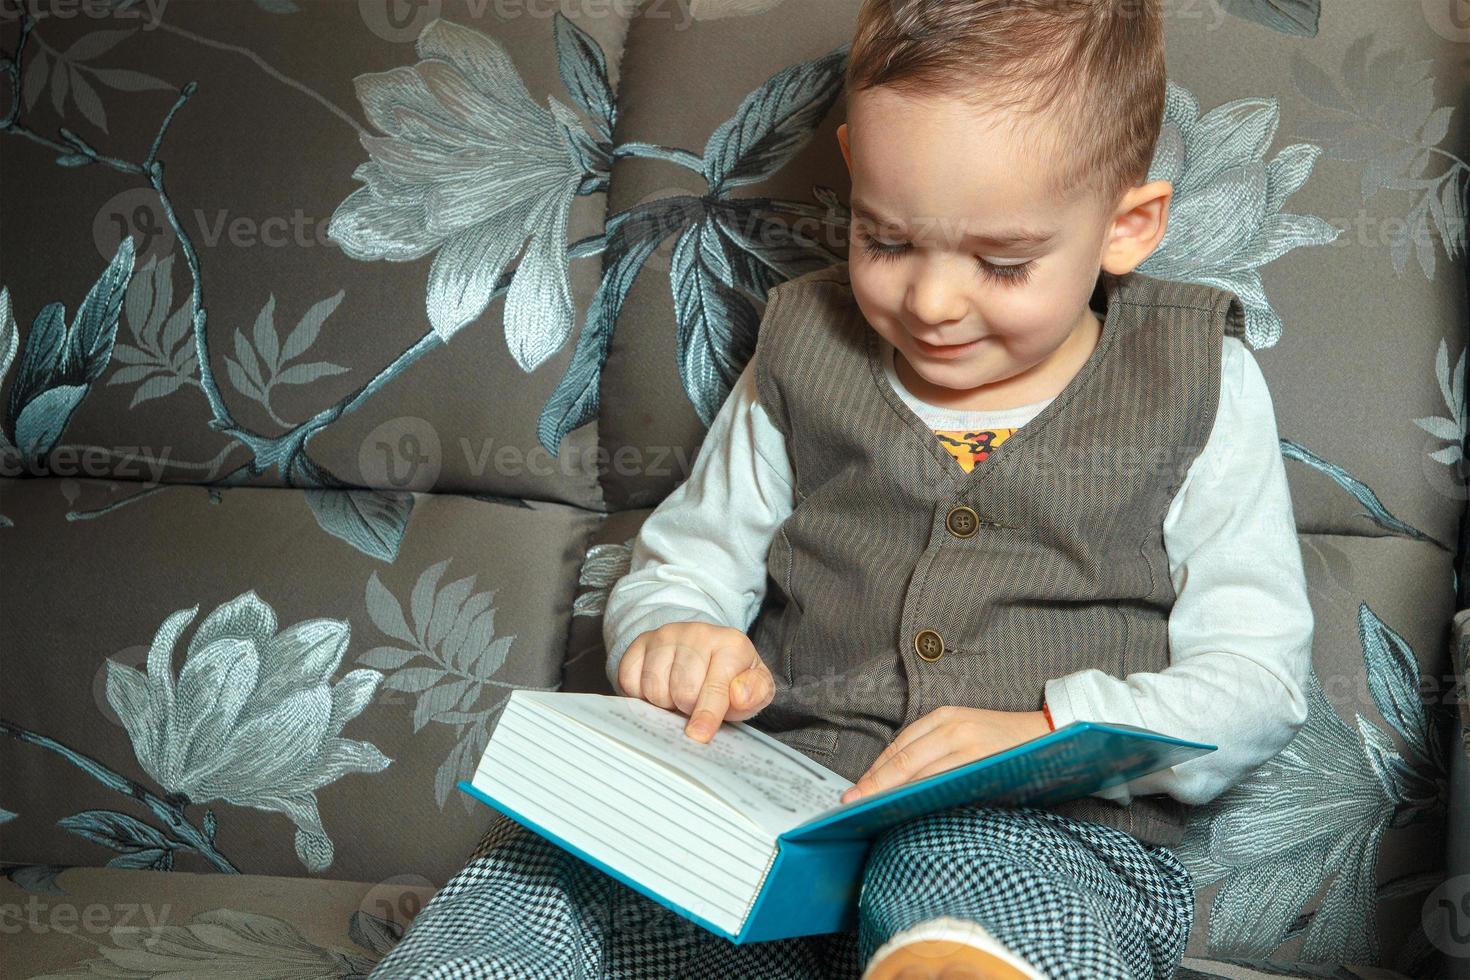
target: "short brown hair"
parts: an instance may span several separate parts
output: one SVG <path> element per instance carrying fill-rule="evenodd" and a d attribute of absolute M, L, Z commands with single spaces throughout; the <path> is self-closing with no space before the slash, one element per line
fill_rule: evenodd
<path fill-rule="evenodd" d="M 1161 128 L 1167 84 L 1162 23 L 1157 0 L 863 0 L 844 78 L 848 96 L 881 85 L 908 96 L 943 95 L 983 108 L 1057 114 L 1053 133 L 1062 146 L 1035 144 L 1035 151 L 1052 155 L 1050 192 L 1057 197 L 1083 192 L 1101 194 L 1109 204 L 1147 178 Z"/>

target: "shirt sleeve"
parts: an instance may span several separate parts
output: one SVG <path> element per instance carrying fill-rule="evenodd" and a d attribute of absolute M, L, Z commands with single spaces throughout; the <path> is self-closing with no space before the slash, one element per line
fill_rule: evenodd
<path fill-rule="evenodd" d="M 769 544 L 776 530 L 794 508 L 794 478 L 784 439 L 757 399 L 752 356 L 708 429 L 689 476 L 657 505 L 645 520 L 633 544 L 629 571 L 611 588 L 604 612 L 603 633 L 607 653 L 606 672 L 615 693 L 624 694 L 616 679 L 623 653 L 639 634 L 670 622 L 697 621 L 748 631 L 765 597 Z"/>
<path fill-rule="evenodd" d="M 1314 626 L 1271 397 L 1258 363 L 1239 339 L 1226 335 L 1223 345 L 1219 409 L 1207 443 L 1193 462 L 1168 511 L 1163 530 L 1176 599 L 1167 622 L 1171 664 L 1160 672 L 1138 672 L 1121 679 L 1097 669 L 1086 669 L 1046 682 L 1045 696 L 1057 728 L 1075 720 L 1117 721 L 1219 746 L 1215 751 L 1093 795 L 1127 803 L 1140 794 L 1166 793 L 1186 803 L 1201 804 L 1220 794 L 1287 745 L 1308 717 L 1306 695 Z"/>

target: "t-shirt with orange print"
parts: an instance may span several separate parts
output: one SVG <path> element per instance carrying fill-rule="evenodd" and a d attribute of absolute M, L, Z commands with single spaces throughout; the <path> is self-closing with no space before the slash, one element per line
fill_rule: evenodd
<path fill-rule="evenodd" d="M 980 429 L 934 429 L 941 444 L 967 473 L 972 471 L 975 465 L 987 458 L 991 450 L 1003 443 L 1020 426 Z"/>
<path fill-rule="evenodd" d="M 895 367 L 896 349 L 885 341 L 880 341 L 884 347 L 882 360 L 887 381 L 909 408 L 932 428 L 939 442 L 965 472 L 971 472 L 976 465 L 986 460 L 989 454 L 1048 404 L 1051 398 L 1003 410 L 972 410 L 948 409 L 923 402 L 908 390 L 899 379 Z"/>

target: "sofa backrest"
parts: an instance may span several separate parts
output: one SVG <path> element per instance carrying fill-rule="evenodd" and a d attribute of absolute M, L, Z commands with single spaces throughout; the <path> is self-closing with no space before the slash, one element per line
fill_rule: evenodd
<path fill-rule="evenodd" d="M 0 377 L 5 431 L 27 475 L 359 491 L 352 508 L 313 512 L 330 533 L 392 560 L 413 491 L 565 504 L 601 519 L 587 535 L 568 536 L 566 563 L 583 571 L 567 621 L 567 687 L 604 690 L 597 613 L 643 517 L 688 473 L 708 423 L 752 349 L 769 288 L 846 255 L 848 180 L 833 131 L 845 116 L 840 79 L 858 0 L 710 0 L 543 4 L 291 2 L 175 5 L 152 27 L 142 6 L 121 0 L 111 20 L 50 18 L 30 46 L 16 114 L 39 139 L 1 133 L 0 331 L 14 318 L 15 354 Z M 1233 289 L 1249 309 L 1252 349 L 1272 391 L 1317 624 L 1312 721 L 1283 756 L 1210 805 L 1184 850 L 1203 888 L 1195 949 L 1283 958 L 1348 956 L 1411 967 L 1435 952 L 1417 913 L 1442 876 L 1450 720 L 1448 623 L 1468 594 L 1455 572 L 1465 516 L 1466 197 L 1470 174 L 1464 58 L 1470 31 L 1444 2 L 1165 2 L 1171 95 L 1154 173 L 1176 183 L 1169 236 L 1141 271 Z M 395 800 L 399 826 L 434 817 Z M 0 22 L 0 40 L 13 50 L 19 24 Z"/>

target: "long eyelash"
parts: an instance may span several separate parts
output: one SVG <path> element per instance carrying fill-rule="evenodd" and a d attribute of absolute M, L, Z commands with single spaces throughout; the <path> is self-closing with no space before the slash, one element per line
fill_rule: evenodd
<path fill-rule="evenodd" d="M 864 240 L 864 250 L 867 255 L 880 260 L 895 259 L 907 250 L 908 246 L 904 245 L 895 246 L 885 245 L 869 238 Z"/>
<path fill-rule="evenodd" d="M 1006 285 L 1022 285 L 1030 280 L 1032 263 L 1028 262 L 1010 266 L 997 266 L 977 258 L 977 267 L 983 277 L 990 281 Z M 865 237 L 863 248 L 867 255 L 878 260 L 895 260 L 910 249 L 907 244 L 887 245 Z"/>
<path fill-rule="evenodd" d="M 1032 269 L 1032 263 L 1028 262 L 1009 266 L 995 266 L 977 259 L 979 265 L 983 274 L 993 280 L 1015 285 L 1022 285 L 1029 281 Z"/>

